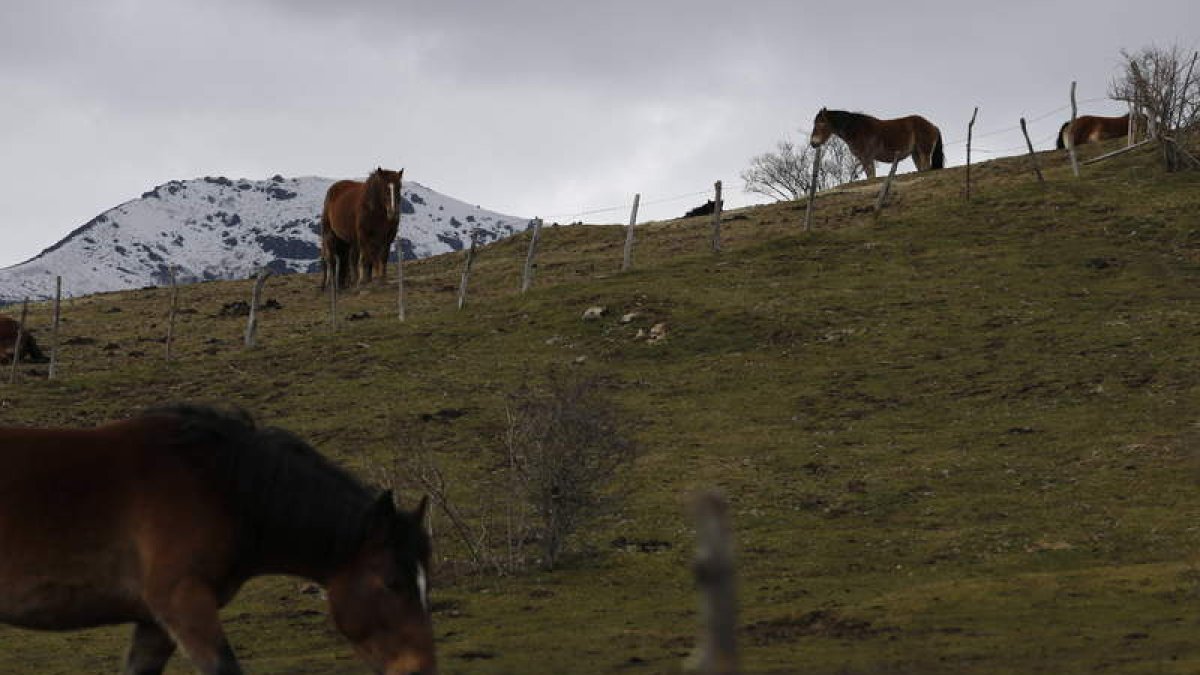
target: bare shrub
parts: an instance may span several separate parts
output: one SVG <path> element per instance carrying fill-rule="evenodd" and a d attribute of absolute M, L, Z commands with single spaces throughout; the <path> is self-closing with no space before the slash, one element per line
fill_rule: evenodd
<path fill-rule="evenodd" d="M 745 184 L 745 191 L 783 200 L 799 200 L 807 194 L 812 180 L 812 161 L 816 151 L 806 144 L 798 146 L 789 139 L 778 141 L 775 151 L 761 154 L 752 158 L 750 166 L 740 174 Z M 863 173 L 863 168 L 844 142 L 837 138 L 832 138 L 824 145 L 817 189 L 825 189 L 857 179 Z"/>
<path fill-rule="evenodd" d="M 534 539 L 540 543 L 543 567 L 549 569 L 556 565 L 570 536 L 601 512 L 611 494 L 606 491 L 614 477 L 636 458 L 636 446 L 622 434 L 619 409 L 602 395 L 597 380 L 552 371 L 541 388 L 524 386 L 510 396 L 507 412 L 508 422 L 504 445 L 514 491 L 522 495 L 524 505 L 530 510 L 529 527 Z M 515 520 L 526 522 L 522 513 Z"/>
<path fill-rule="evenodd" d="M 1197 52 L 1190 54 L 1178 46 L 1166 47 L 1146 47 L 1134 53 L 1121 51 L 1122 61 L 1120 72 L 1110 85 L 1109 95 L 1114 99 L 1127 102 L 1147 116 L 1153 133 L 1162 143 L 1167 171 L 1177 171 L 1190 164 L 1200 169 L 1200 165 L 1186 150 L 1190 136 L 1196 133 L 1200 122 L 1200 72 L 1196 71 Z"/>
<path fill-rule="evenodd" d="M 489 463 L 469 478 L 449 476 L 439 456 L 439 448 L 417 422 L 401 430 L 398 451 L 390 461 L 372 465 L 372 480 L 399 493 L 417 491 L 429 495 L 432 504 L 430 526 L 440 521 L 438 551 L 461 551 L 468 572 L 504 575 L 519 572 L 537 561 L 546 570 L 557 566 L 571 536 L 615 502 L 624 492 L 613 489 L 612 480 L 636 458 L 636 448 L 622 433 L 622 412 L 602 394 L 598 380 L 551 371 L 540 386 L 524 385 L 507 397 L 505 431 L 489 451 L 478 455 Z"/>

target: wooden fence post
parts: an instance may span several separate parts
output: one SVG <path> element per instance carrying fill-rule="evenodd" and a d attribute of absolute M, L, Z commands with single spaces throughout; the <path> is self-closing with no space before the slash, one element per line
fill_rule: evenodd
<path fill-rule="evenodd" d="M 1074 125 L 1076 121 L 1077 114 L 1076 91 L 1076 82 L 1072 80 L 1070 91 L 1071 118 L 1064 141 L 1065 146 L 1068 151 L 1074 175 L 1077 179 L 1079 176 L 1079 167 L 1074 145 Z"/>
<path fill-rule="evenodd" d="M 967 201 L 970 201 L 971 193 L 971 182 L 970 178 L 971 160 L 971 151 L 973 131 L 973 127 L 976 121 L 978 111 L 978 107 L 976 106 L 968 126 L 968 133 L 966 145 L 966 161 L 965 174 L 966 180 L 965 197 Z"/>
<path fill-rule="evenodd" d="M 875 220 L 878 221 L 890 191 L 890 187 L 895 176 L 900 159 L 897 153 L 894 158 L 888 174 L 882 186 L 876 202 L 874 213 Z"/>
<path fill-rule="evenodd" d="M 257 313 L 261 298 L 261 293 L 264 285 L 268 278 L 272 274 L 269 269 L 263 268 L 258 274 L 253 286 L 252 295 L 248 318 L 244 338 L 244 349 L 250 349 L 254 348 L 256 335 L 257 323 Z"/>
<path fill-rule="evenodd" d="M 1029 155 L 1033 168 L 1040 184 L 1044 184 L 1044 179 L 1029 136 L 1027 131 L 1027 127 L 1025 117 L 1020 117 L 1020 126 L 1026 141 Z"/>
<path fill-rule="evenodd" d="M 395 246 L 397 258 L 397 271 L 398 293 L 397 304 L 398 314 L 398 320 L 402 322 L 406 321 L 406 304 L 405 289 L 404 266 L 404 254 L 399 226 L 398 227 L 395 242 Z"/>
<path fill-rule="evenodd" d="M 48 379 L 53 380 L 56 375 L 59 341 L 59 333 L 61 317 L 61 306 L 62 276 L 56 276 L 56 289 L 53 314 L 50 361 L 48 373 Z"/>
<path fill-rule="evenodd" d="M 459 291 L 457 303 L 457 307 L 460 311 L 464 306 L 469 282 L 469 277 L 475 256 L 476 240 L 476 231 L 472 230 L 470 238 L 470 245 L 466 255 Z"/>
<path fill-rule="evenodd" d="M 808 189 L 808 201 L 806 207 L 803 228 L 806 232 L 811 230 L 811 220 L 814 207 L 815 195 L 819 179 L 823 146 L 818 146 L 814 152 L 812 177 Z"/>
<path fill-rule="evenodd" d="M 1131 100 L 1128 104 L 1127 144 L 1127 147 L 1132 146 L 1135 140 L 1136 119 L 1135 108 Z"/>
<path fill-rule="evenodd" d="M 534 217 L 530 242 L 524 267 L 520 292 L 523 294 L 531 287 L 538 243 L 542 224 L 541 218 Z"/>
<path fill-rule="evenodd" d="M 695 574 L 701 594 L 701 616 L 703 622 L 698 665 L 701 672 L 714 675 L 733 675 L 738 669 L 736 637 L 737 625 L 737 605 L 729 511 L 726 501 L 718 494 L 710 492 L 699 495 L 694 506 L 698 541 Z"/>
<path fill-rule="evenodd" d="M 165 360 L 170 361 L 172 357 L 172 350 L 174 337 L 176 316 L 178 305 L 178 288 L 176 274 L 176 268 L 173 264 L 170 268 L 171 296 L 171 300 L 168 318 L 168 327 L 165 345 Z"/>
<path fill-rule="evenodd" d="M 636 193 L 634 199 L 629 222 L 627 228 L 626 239 L 624 247 L 623 260 L 621 271 L 628 271 L 631 267 L 631 259 L 634 240 L 634 231 L 640 199 L 640 193 Z"/>
<path fill-rule="evenodd" d="M 714 209 L 712 223 L 712 249 L 714 253 L 721 253 L 721 228 L 722 206 L 722 183 L 719 179 L 714 185 L 715 190 Z"/>
<path fill-rule="evenodd" d="M 339 290 L 341 265 L 339 256 L 333 255 L 333 273 L 331 281 L 328 288 L 329 304 L 330 330 L 331 334 L 335 334 L 338 328 L 337 311 L 337 301 Z"/>
<path fill-rule="evenodd" d="M 21 316 L 13 351 L 9 382 L 11 384 L 16 384 L 18 375 L 18 366 L 20 361 L 22 350 L 22 346 L 27 332 L 26 326 L 28 311 L 28 298 L 24 298 L 22 305 Z"/>

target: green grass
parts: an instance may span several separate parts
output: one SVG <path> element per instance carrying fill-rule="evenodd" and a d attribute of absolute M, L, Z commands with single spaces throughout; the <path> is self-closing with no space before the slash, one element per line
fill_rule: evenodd
<path fill-rule="evenodd" d="M 451 574 L 464 554 L 452 539 L 437 538 L 444 560 L 434 593 L 441 660 L 447 673 L 678 672 L 694 645 L 698 606 L 688 569 L 694 542 L 685 507 L 695 490 L 715 486 L 730 496 L 738 542 L 743 659 L 749 673 L 1190 673 L 1200 671 L 1200 555 L 1200 431 L 1200 175 L 1161 173 L 1149 148 L 1085 168 L 1081 182 L 1050 152 L 1041 156 L 1048 183 L 1040 188 L 1019 157 L 978 165 L 972 203 L 963 202 L 960 169 L 898 179 L 894 203 L 877 224 L 867 212 L 875 193 L 842 193 L 817 200 L 815 231 L 801 233 L 802 206 L 787 202 L 726 214 L 724 254 L 707 253 L 708 218 L 652 224 L 639 229 L 633 272 L 620 274 L 621 227 L 546 228 L 533 292 L 517 295 L 526 236 L 481 250 L 466 310 L 453 310 L 461 253 L 409 264 L 410 321 L 395 321 L 393 288 L 346 296 L 340 313 L 371 312 L 332 336 L 314 277 L 272 278 L 265 291 L 285 308 L 263 314 L 257 351 L 240 351 L 241 319 L 215 317 L 222 303 L 249 297 L 250 281 L 183 287 L 177 361 L 161 359 L 168 291 L 146 290 L 76 299 L 65 308 L 66 335 L 95 338 L 96 344 L 65 346 L 60 380 L 48 382 L 31 370 L 19 387 L 0 386 L 0 424 L 77 425 L 100 423 L 168 399 L 237 403 L 271 423 L 291 428 L 358 471 L 405 450 L 405 432 L 420 427 L 470 507 L 502 428 L 504 395 L 554 364 L 603 376 L 645 453 L 624 480 L 631 494 L 622 507 L 576 539 L 562 570 L 498 579 Z M 233 643 L 250 673 L 362 672 L 312 596 L 299 594 L 296 580 L 264 579 L 251 584 L 224 614 Z M 4 628 L 0 630 L 0 670 L 8 672 L 116 672 L 126 629 L 42 635 Z M 669 325 L 668 340 L 654 346 L 633 338 L 637 330 L 661 321 Z M 667 543 L 649 552 L 612 545 L 617 538 Z M 582 322 L 579 315 L 593 303 L 610 308 L 603 321 Z M 467 413 L 453 421 L 420 420 L 448 407 Z M 46 326 L 48 311 L 38 306 L 30 323 Z M 617 320 L 634 309 L 643 316 L 628 326 Z"/>

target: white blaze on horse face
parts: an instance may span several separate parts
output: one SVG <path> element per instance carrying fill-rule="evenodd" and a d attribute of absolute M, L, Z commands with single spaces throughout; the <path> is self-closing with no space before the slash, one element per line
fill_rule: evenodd
<path fill-rule="evenodd" d="M 417 562 L 416 571 L 416 583 L 419 593 L 422 606 L 428 613 L 429 610 L 428 593 L 426 572 L 421 564 Z"/>
<path fill-rule="evenodd" d="M 393 217 L 396 213 L 396 186 L 393 182 L 388 184 L 389 193 L 388 212 L 389 218 Z"/>

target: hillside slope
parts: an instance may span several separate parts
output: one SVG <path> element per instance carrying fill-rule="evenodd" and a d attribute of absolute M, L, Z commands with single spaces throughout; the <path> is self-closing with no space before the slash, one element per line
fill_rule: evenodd
<path fill-rule="evenodd" d="M 124 204 L 105 211 L 32 260 L 0 270 L 0 305 L 30 298 L 35 300 L 53 298 L 56 274 L 64 277 L 64 292 L 70 296 L 169 284 L 171 266 L 175 267 L 180 282 L 247 278 L 265 266 L 277 273 L 314 272 L 319 268 L 319 220 L 325 193 L 334 180 L 320 177 L 285 178 L 277 176 L 259 181 L 213 177 L 165 183 Z M 474 229 L 484 243 L 525 229 L 528 220 L 495 213 L 439 193 L 413 181 L 405 181 L 402 198 L 402 249 L 406 258 L 411 259 L 462 249 Z"/>
<path fill-rule="evenodd" d="M 478 256 L 466 309 L 452 305 L 463 255 L 442 255 L 408 265 L 410 320 L 396 322 L 394 287 L 345 296 L 340 314 L 370 313 L 331 334 L 313 276 L 273 278 L 264 294 L 283 306 L 262 316 L 259 350 L 240 350 L 241 320 L 218 316 L 223 303 L 249 298 L 248 282 L 199 283 L 182 291 L 176 362 L 161 361 L 167 293 L 161 289 L 92 296 L 68 304 L 61 379 L 47 383 L 32 366 L 19 386 L 0 389 L 0 424 L 89 425 L 165 400 L 231 401 L 298 433 L 367 476 L 418 441 L 433 448 L 466 511 L 483 507 L 508 393 L 553 365 L 598 375 L 629 414 L 629 426 L 645 452 L 622 484 L 628 495 L 622 507 L 579 537 L 562 570 L 500 579 L 457 575 L 464 551 L 443 527 L 436 538 L 442 560 L 433 593 L 443 670 L 458 673 L 678 672 L 694 642 L 697 611 L 689 569 L 693 540 L 685 506 L 694 490 L 715 485 L 731 497 L 737 535 L 744 664 L 754 673 L 1193 673 L 1198 671 L 1200 411 L 1200 175 L 1162 175 L 1149 149 L 1086 168 L 1078 182 L 1051 152 L 1041 156 L 1049 183 L 1041 189 L 1018 158 L 976 166 L 973 202 L 961 200 L 962 171 L 950 170 L 898 180 L 895 202 L 877 224 L 866 211 L 875 196 L 852 192 L 820 198 L 814 232 L 799 232 L 802 204 L 783 203 L 726 214 L 724 254 L 707 253 L 707 217 L 639 229 L 632 272 L 620 274 L 621 227 L 547 228 L 534 287 L 526 296 L 516 293 L 528 235 L 499 242 Z M 234 646 L 252 673 L 353 673 L 362 671 L 323 615 L 320 599 L 299 592 L 295 580 L 256 581 L 224 614 Z M 126 630 L 122 628 L 52 636 L 0 627 L 0 672 L 116 672 Z M 670 327 L 666 341 L 647 345 L 635 332 L 659 321 Z M 610 309 L 600 322 L 579 320 L 594 303 Z M 39 306 L 31 323 L 43 335 L 48 309 Z M 634 309 L 642 316 L 626 325 L 618 317 Z"/>

